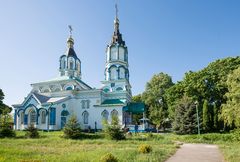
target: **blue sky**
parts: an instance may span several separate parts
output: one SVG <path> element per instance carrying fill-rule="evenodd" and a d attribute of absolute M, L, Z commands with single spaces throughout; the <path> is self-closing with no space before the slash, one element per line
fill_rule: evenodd
<path fill-rule="evenodd" d="M 0 2 L 0 67 L 1 71 L 0 80 L 0 88 L 2 88 L 5 94 L 5 103 L 10 105 L 23 100 L 31 90 L 30 84 L 36 82 L 50 79 L 58 76 L 59 58 L 65 51 L 66 47 L 66 40 L 68 36 L 68 24 L 72 25 L 73 29 L 73 36 L 75 40 L 75 50 L 82 62 L 82 79 L 92 87 L 101 88 L 100 81 L 104 79 L 105 54 L 105 48 L 110 39 L 113 32 L 113 23 L 115 11 L 114 5 L 116 0 L 43 0 L 39 1 L 29 0 L 10 0 Z M 130 75 L 130 81 L 132 85 L 133 95 L 143 92 L 147 81 L 156 73 L 163 72 L 172 76 L 174 82 L 181 80 L 186 72 L 190 70 L 195 71 L 199 70 L 206 66 L 211 62 L 219 58 L 232 57 L 240 55 L 240 1 L 234 0 L 229 1 L 223 0 L 203 0 L 199 1 L 195 0 L 119 0 L 119 8 L 120 30 L 127 45 L 129 53 Z"/>

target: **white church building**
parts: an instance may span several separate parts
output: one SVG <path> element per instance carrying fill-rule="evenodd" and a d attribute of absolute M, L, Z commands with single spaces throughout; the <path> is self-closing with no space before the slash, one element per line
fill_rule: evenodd
<path fill-rule="evenodd" d="M 131 123 L 133 111 L 142 112 L 144 111 L 144 107 L 130 103 L 132 95 L 131 90 L 131 86 L 129 82 L 129 77 L 128 50 L 126 45 L 119 30 L 119 21 L 117 13 L 114 22 L 114 32 L 112 36 L 111 42 L 107 45 L 106 54 L 105 79 L 102 83 L 102 87 L 98 89 L 93 88 L 83 81 L 81 74 L 81 62 L 74 50 L 74 40 L 71 33 L 67 41 L 67 48 L 65 53 L 59 58 L 59 77 L 45 81 L 31 84 L 32 88 L 31 91 L 21 104 L 17 104 L 13 105 L 15 111 L 14 118 L 14 128 L 17 130 L 22 130 L 26 128 L 30 125 L 33 125 L 37 128 L 43 130 L 59 130 L 63 128 L 69 118 L 73 115 L 77 116 L 78 121 L 81 125 L 82 129 L 102 129 L 102 122 L 104 118 L 110 122 L 112 115 L 117 115 L 122 126 L 124 126 Z M 132 108 L 128 106 L 132 104 Z"/>

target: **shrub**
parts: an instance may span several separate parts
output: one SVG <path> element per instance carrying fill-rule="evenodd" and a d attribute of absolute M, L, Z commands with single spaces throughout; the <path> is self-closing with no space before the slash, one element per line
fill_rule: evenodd
<path fill-rule="evenodd" d="M 138 151 L 141 153 L 150 153 L 152 151 L 152 147 L 149 145 L 147 144 L 143 144 L 138 147 Z"/>
<path fill-rule="evenodd" d="M 121 129 L 120 124 L 119 126 L 119 121 L 117 116 L 112 116 L 112 120 L 111 124 L 108 124 L 106 121 L 104 124 L 104 131 L 106 136 L 112 140 L 123 140 L 127 138 L 124 135 L 124 133 Z"/>
<path fill-rule="evenodd" d="M 67 123 L 66 124 L 63 130 L 64 132 L 64 136 L 65 138 L 78 139 L 81 137 L 81 129 L 80 124 L 79 124 L 76 116 L 71 116 Z"/>
<path fill-rule="evenodd" d="M 118 160 L 115 156 L 110 153 L 108 153 L 100 158 L 100 162 L 118 162 Z"/>
<path fill-rule="evenodd" d="M 8 126 L 4 126 L 4 127 L 0 129 L 0 138 L 9 137 L 15 137 L 16 135 L 15 131 L 9 127 Z"/>
<path fill-rule="evenodd" d="M 26 130 L 27 131 L 25 135 L 26 137 L 31 138 L 39 138 L 39 136 L 38 129 L 33 126 L 35 125 L 31 124 Z"/>
<path fill-rule="evenodd" d="M 231 131 L 232 140 L 235 141 L 240 141 L 240 129 L 235 129 Z"/>

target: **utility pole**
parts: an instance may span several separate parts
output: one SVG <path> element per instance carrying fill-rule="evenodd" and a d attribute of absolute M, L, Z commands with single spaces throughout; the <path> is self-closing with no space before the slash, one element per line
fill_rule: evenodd
<path fill-rule="evenodd" d="M 195 104 L 197 116 L 197 120 L 198 130 L 198 135 L 200 135 L 200 129 L 199 120 L 198 107 L 198 102 L 196 100 Z"/>

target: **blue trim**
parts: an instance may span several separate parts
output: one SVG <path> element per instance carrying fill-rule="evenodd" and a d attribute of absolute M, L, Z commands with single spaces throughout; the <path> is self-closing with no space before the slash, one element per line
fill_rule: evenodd
<path fill-rule="evenodd" d="M 24 114 L 24 125 L 27 125 L 28 123 L 28 114 Z"/>
<path fill-rule="evenodd" d="M 36 124 L 38 124 L 38 114 L 39 112 L 36 106 L 32 104 L 31 104 L 27 106 L 24 111 L 25 116 L 26 115 L 29 115 L 27 114 L 25 114 L 26 111 L 29 107 L 31 107 L 35 108 L 36 114 Z"/>
<path fill-rule="evenodd" d="M 56 108 L 51 108 L 49 109 L 50 115 L 50 125 L 55 125 L 56 123 Z"/>
<path fill-rule="evenodd" d="M 32 98 L 34 99 L 32 100 L 35 100 L 38 104 L 38 102 L 33 96 L 33 94 L 31 94 L 31 95 L 25 102 L 23 106 L 23 107 L 27 106 L 27 105 Z M 31 103 L 30 105 L 32 105 Z"/>
<path fill-rule="evenodd" d="M 17 110 L 15 110 L 14 117 L 14 125 L 16 125 L 17 112 Z"/>
<path fill-rule="evenodd" d="M 22 108 L 18 110 L 17 113 L 18 118 L 20 116 L 19 112 L 20 114 L 20 111 L 23 111 L 24 113 L 24 109 Z"/>

